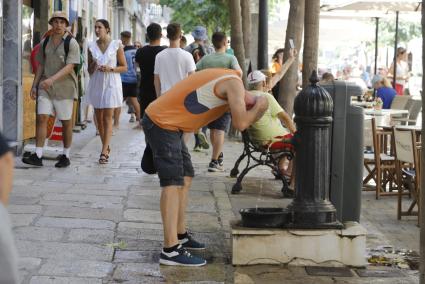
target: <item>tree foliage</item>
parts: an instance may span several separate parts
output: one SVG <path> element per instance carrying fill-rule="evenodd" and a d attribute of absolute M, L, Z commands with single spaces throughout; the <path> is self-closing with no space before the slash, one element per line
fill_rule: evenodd
<path fill-rule="evenodd" d="M 160 0 L 160 5 L 166 5 L 173 9 L 172 21 L 180 23 L 183 29 L 186 33 L 192 31 L 195 26 L 202 25 L 206 27 L 209 35 L 218 30 L 226 32 L 230 31 L 230 23 L 228 7 L 226 0 Z"/>
<path fill-rule="evenodd" d="M 413 22 L 402 20 L 400 20 L 399 23 L 398 38 L 399 44 L 403 44 L 405 45 L 411 40 L 415 38 L 421 38 L 421 27 L 419 22 Z M 381 19 L 379 23 L 379 34 L 378 39 L 380 44 L 387 46 L 391 46 L 394 45 L 396 24 L 394 19 Z"/>

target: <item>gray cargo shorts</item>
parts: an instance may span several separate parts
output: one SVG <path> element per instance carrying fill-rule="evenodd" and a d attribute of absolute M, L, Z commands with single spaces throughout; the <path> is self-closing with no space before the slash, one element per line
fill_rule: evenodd
<path fill-rule="evenodd" d="M 183 132 L 179 131 L 174 131 L 163 129 L 158 126 L 145 114 L 142 120 L 142 124 L 146 139 L 146 142 L 150 144 L 152 151 L 155 168 L 157 169 L 161 187 L 172 186 L 184 186 L 184 177 L 194 177 L 194 170 L 192 164 L 190 155 L 182 137 Z"/>

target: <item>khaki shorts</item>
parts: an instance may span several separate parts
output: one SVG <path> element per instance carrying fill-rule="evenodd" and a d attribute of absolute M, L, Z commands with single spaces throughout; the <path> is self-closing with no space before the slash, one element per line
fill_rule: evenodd
<path fill-rule="evenodd" d="M 43 95 L 38 95 L 38 106 L 37 113 L 42 114 L 56 116 L 60 120 L 69 120 L 72 118 L 73 106 L 73 99 L 67 99 L 61 100 L 51 99 L 47 96 Z"/>

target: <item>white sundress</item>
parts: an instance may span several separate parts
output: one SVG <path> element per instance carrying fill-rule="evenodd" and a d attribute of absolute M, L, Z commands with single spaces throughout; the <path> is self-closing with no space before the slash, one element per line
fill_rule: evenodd
<path fill-rule="evenodd" d="M 115 72 L 101 72 L 97 70 L 90 76 L 90 78 L 86 93 L 88 101 L 95 108 L 100 109 L 121 107 L 123 100 L 122 84 L 120 74 Z M 117 52 L 120 46 L 122 45 L 120 40 L 112 40 L 104 53 L 100 49 L 95 41 L 89 44 L 89 49 L 92 55 L 93 60 L 96 60 L 98 65 L 107 65 L 111 67 L 117 67 Z"/>

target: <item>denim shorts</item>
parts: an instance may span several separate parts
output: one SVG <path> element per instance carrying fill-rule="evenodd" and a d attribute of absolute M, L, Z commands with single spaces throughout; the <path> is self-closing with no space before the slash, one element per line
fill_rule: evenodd
<path fill-rule="evenodd" d="M 231 117 L 230 113 L 228 112 L 227 112 L 217 119 L 209 123 L 208 126 L 209 129 L 213 129 L 225 131 L 228 129 L 229 124 Z"/>
<path fill-rule="evenodd" d="M 158 172 L 161 187 L 172 186 L 184 186 L 184 177 L 194 177 L 194 170 L 192 164 L 190 155 L 186 146 L 183 140 L 181 131 L 172 131 L 161 128 L 152 122 L 150 118 L 145 114 L 142 121 L 142 124 L 146 139 L 146 142 L 149 143 L 152 149 L 154 164 Z"/>

